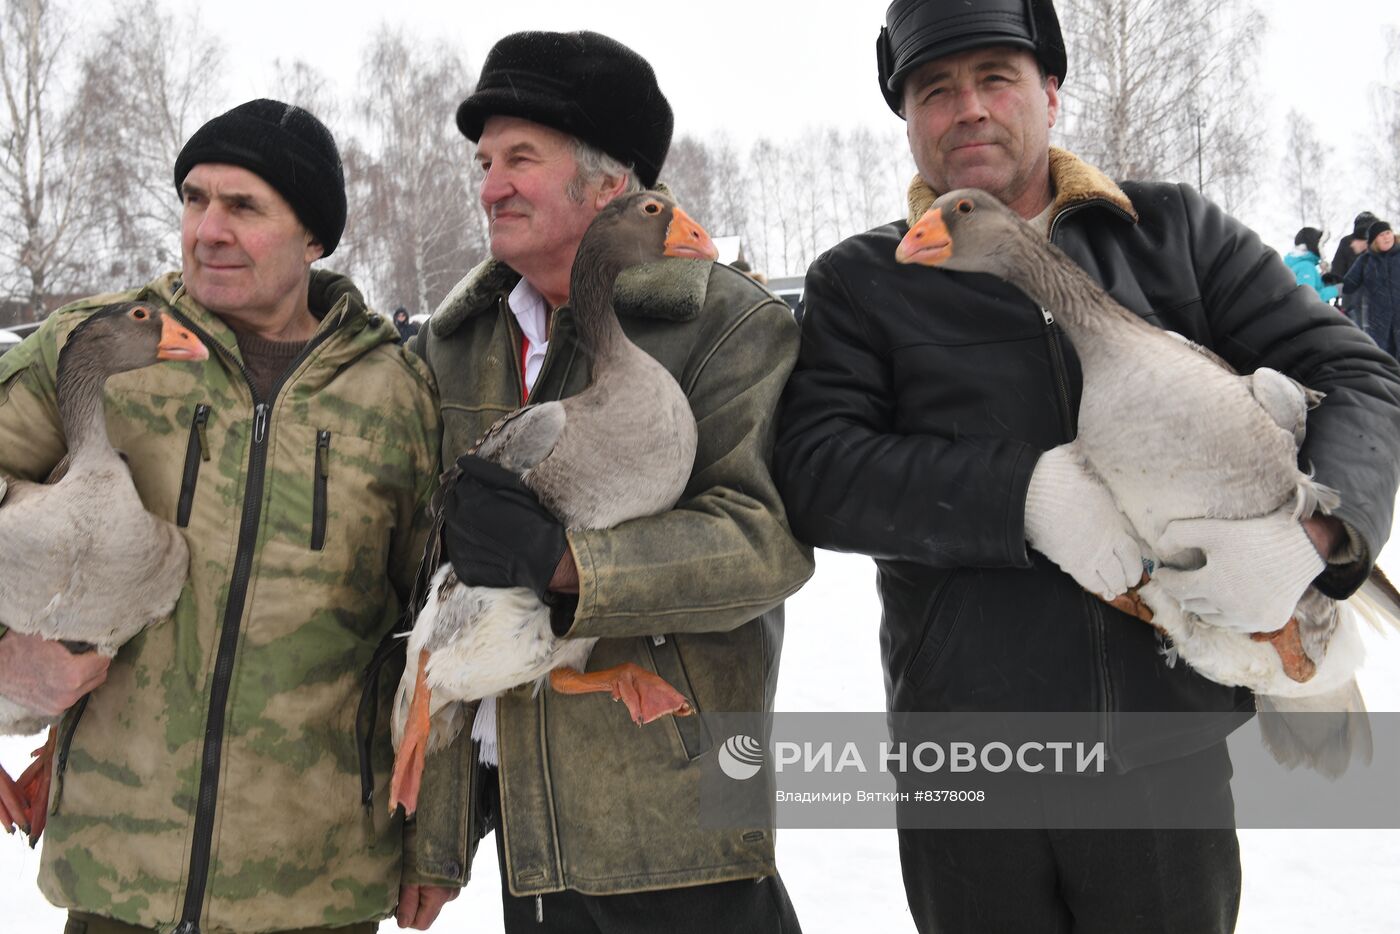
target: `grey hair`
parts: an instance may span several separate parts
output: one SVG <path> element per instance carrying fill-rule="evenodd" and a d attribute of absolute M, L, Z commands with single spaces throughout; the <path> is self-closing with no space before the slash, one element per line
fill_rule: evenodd
<path fill-rule="evenodd" d="M 608 154 L 574 136 L 571 141 L 572 154 L 576 164 L 576 172 L 566 188 L 566 195 L 577 204 L 583 201 L 585 187 L 605 177 L 624 178 L 626 183 L 622 195 L 640 192 L 645 189 L 634 169 Z"/>

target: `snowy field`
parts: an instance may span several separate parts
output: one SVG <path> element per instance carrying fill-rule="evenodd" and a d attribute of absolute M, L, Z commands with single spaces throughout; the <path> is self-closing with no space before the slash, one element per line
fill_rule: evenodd
<path fill-rule="evenodd" d="M 1380 934 L 1395 932 L 1400 914 L 1400 830 L 1292 831 L 1241 830 L 1244 888 L 1238 934 L 1287 934 L 1317 931 Z M 815 578 L 790 602 L 777 707 L 785 711 L 879 711 L 884 704 L 878 645 L 878 608 L 872 563 L 861 557 L 820 552 Z M 914 928 L 905 906 L 893 831 L 788 830 L 779 833 L 778 864 L 807 934 L 861 930 L 893 934 L 912 934 Z M 0 839 L 0 900 L 9 906 L 2 934 L 55 934 L 62 930 L 64 915 L 46 903 L 34 885 L 39 857 L 18 839 Z M 481 849 L 471 884 L 444 912 L 433 930 L 477 934 L 501 933 L 498 874 L 489 840 Z M 1360 680 L 1370 709 L 1400 711 L 1400 637 L 1370 638 L 1370 657 Z M 0 738 L 0 760 L 17 773 L 35 740 Z M 1400 581 L 1400 544 L 1384 551 L 1381 563 L 1392 578 Z"/>

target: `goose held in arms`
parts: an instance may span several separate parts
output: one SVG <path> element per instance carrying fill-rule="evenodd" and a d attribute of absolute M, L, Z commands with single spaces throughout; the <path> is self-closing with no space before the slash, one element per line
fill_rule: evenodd
<path fill-rule="evenodd" d="M 594 219 L 581 241 L 571 272 L 570 292 L 584 349 L 590 358 L 590 383 L 576 396 L 522 408 L 498 421 L 477 445 L 475 455 L 516 475 L 566 527 L 599 529 L 664 511 L 676 504 L 690 477 L 696 446 L 696 425 L 685 395 L 668 370 L 626 338 L 610 301 L 616 278 L 627 267 L 668 257 L 711 261 L 718 255 L 708 235 L 670 199 L 652 191 L 617 198 Z M 623 702 L 638 725 L 669 714 L 691 714 L 687 700 L 659 677 L 634 665 L 581 674 L 596 639 L 559 639 L 550 625 L 550 609 L 531 589 L 470 586 L 459 580 L 450 563 L 437 568 L 443 520 L 440 495 L 424 573 L 437 567 L 407 642 L 408 663 L 395 701 L 393 731 L 397 753 L 389 806 L 415 810 L 425 755 L 447 744 L 464 725 L 463 705 L 548 676 L 553 689 L 561 693 L 604 692 Z M 456 467 L 443 477 L 444 494 L 461 474 Z"/>
<path fill-rule="evenodd" d="M 206 347 L 171 315 L 141 303 L 127 303 L 99 309 L 75 328 L 60 353 L 57 375 L 58 409 L 69 451 L 46 484 L 0 479 L 0 622 L 13 631 L 65 643 L 71 650 L 96 652 L 109 657 L 142 629 L 170 614 L 188 576 L 188 547 L 176 526 L 149 513 L 142 504 L 125 462 L 108 440 L 102 391 L 109 376 L 166 361 L 207 360 Z M 22 825 L 36 840 L 45 820 L 53 735 L 17 783 L 0 769 L 0 823 Z M 54 718 L 0 696 L 0 733 L 29 735 L 54 722 Z"/>
<path fill-rule="evenodd" d="M 965 188 L 942 195 L 909 231 L 896 252 L 897 261 L 994 275 L 1016 286 L 1063 326 L 1080 358 L 1084 378 L 1074 455 L 1102 481 L 1143 547 L 1146 563 L 1164 573 L 1201 566 L 1201 553 L 1180 547 L 1170 526 L 1174 520 L 1277 518 L 1281 527 L 1336 508 L 1339 497 L 1297 465 L 1307 409 L 1321 398 L 1279 372 L 1264 368 L 1242 377 L 1211 352 L 1150 324 L 1118 305 L 1089 275 L 1017 215 L 985 192 Z M 1260 725 L 1272 753 L 1288 766 L 1304 762 L 1326 773 L 1339 774 L 1354 755 L 1370 760 L 1370 735 L 1354 674 L 1363 656 L 1357 624 L 1348 609 L 1309 586 L 1289 619 L 1202 619 L 1145 573 L 1140 584 L 1113 604 L 1153 624 L 1171 640 L 1170 659 L 1178 654 L 1209 679 L 1254 690 L 1262 712 L 1339 712 L 1320 732 L 1297 718 L 1264 718 Z M 1376 568 L 1357 602 L 1370 619 L 1400 626 L 1400 598 Z M 1209 594 L 1201 594 L 1203 607 L 1214 604 Z"/>

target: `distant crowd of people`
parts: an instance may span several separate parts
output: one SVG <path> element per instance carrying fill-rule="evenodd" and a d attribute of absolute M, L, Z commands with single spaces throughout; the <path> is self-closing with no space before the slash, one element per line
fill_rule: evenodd
<path fill-rule="evenodd" d="M 1295 236 L 1295 249 L 1284 258 L 1299 284 L 1311 287 L 1324 300 L 1337 306 L 1341 312 L 1365 331 L 1387 353 L 1396 356 L 1400 345 L 1400 251 L 1395 248 L 1395 236 L 1390 224 L 1363 210 L 1354 220 L 1352 232 L 1341 238 L 1331 264 L 1322 261 L 1320 245 L 1325 233 L 1316 227 L 1302 227 Z"/>

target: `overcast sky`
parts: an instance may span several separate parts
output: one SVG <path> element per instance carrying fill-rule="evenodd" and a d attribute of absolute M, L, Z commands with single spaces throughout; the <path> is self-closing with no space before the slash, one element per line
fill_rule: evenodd
<path fill-rule="evenodd" d="M 477 70 L 492 44 L 503 35 L 520 29 L 592 29 L 616 37 L 651 60 L 676 113 L 678 132 L 703 135 L 726 131 L 741 146 L 759 135 L 789 136 L 812 124 L 862 124 L 885 129 L 901 127 L 877 92 L 873 47 L 887 4 L 884 0 L 845 0 L 831 4 L 789 0 L 716 0 L 694 4 L 609 0 L 605 3 L 528 0 L 490 3 L 479 0 L 345 0 L 337 4 L 268 0 L 225 2 L 166 0 L 173 8 L 198 7 L 206 29 L 219 36 L 230 53 L 223 83 L 228 106 L 267 92 L 273 61 L 303 59 L 327 76 L 345 96 L 357 87 L 356 57 L 377 29 L 400 28 L 425 42 L 441 39 L 464 51 L 472 68 Z M 1273 23 L 1263 45 L 1261 81 L 1268 107 L 1259 119 L 1275 133 L 1266 168 L 1275 175 L 1284 114 L 1294 106 L 1324 131 L 1333 147 L 1333 174 L 1340 177 L 1334 218 L 1323 219 L 1333 234 L 1371 201 L 1357 167 L 1372 127 L 1368 86 L 1384 77 L 1384 27 L 1400 25 L 1400 3 L 1395 0 L 1259 0 Z M 1247 217 L 1271 243 L 1288 245 L 1298 224 L 1265 189 L 1261 203 Z M 1074 61 L 1069 62 L 1068 83 L 1074 82 Z"/>

